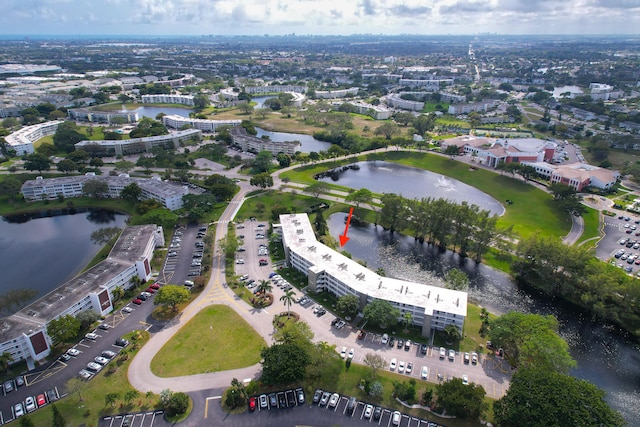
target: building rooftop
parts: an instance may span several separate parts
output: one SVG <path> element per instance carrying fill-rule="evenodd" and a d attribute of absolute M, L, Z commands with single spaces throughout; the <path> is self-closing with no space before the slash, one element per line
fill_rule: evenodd
<path fill-rule="evenodd" d="M 307 214 L 286 214 L 279 216 L 285 241 L 290 248 L 294 248 L 294 252 L 301 254 L 315 265 L 314 270 L 319 271 L 324 270 L 341 281 L 348 284 L 353 289 L 374 298 L 386 300 L 408 305 L 424 307 L 426 313 L 431 313 L 436 310 L 463 316 L 467 315 L 467 293 L 437 286 L 431 285 L 412 282 L 381 276 L 353 260 L 317 241 Z"/>

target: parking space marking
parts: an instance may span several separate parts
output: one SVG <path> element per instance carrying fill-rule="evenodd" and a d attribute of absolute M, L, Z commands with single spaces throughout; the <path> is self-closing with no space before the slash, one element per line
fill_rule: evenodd
<path fill-rule="evenodd" d="M 208 417 L 208 409 L 209 401 L 212 400 L 217 400 L 221 399 L 222 396 L 213 396 L 211 397 L 207 397 L 205 400 L 205 405 L 204 418 L 207 419 Z"/>

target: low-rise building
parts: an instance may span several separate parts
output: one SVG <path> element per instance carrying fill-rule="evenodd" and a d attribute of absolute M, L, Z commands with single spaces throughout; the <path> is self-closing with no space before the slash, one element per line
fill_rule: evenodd
<path fill-rule="evenodd" d="M 138 154 L 151 152 L 152 148 L 161 147 L 174 149 L 180 147 L 180 144 L 194 139 L 198 140 L 202 140 L 202 131 L 198 129 L 187 129 L 182 131 L 172 132 L 165 135 L 137 138 L 125 140 L 84 140 L 75 144 L 75 150 L 81 149 L 86 151 L 92 156 L 111 156 Z"/>
<path fill-rule="evenodd" d="M 259 86 L 246 86 L 243 88 L 246 93 L 258 95 L 256 94 L 284 93 L 291 92 L 303 94 L 309 89 L 305 86 L 299 85 L 261 85 Z"/>
<path fill-rule="evenodd" d="M 218 127 L 225 126 L 229 126 L 233 127 L 241 125 L 241 120 L 220 120 L 198 119 L 180 116 L 178 115 L 167 115 L 162 117 L 163 124 L 168 128 L 177 129 L 187 126 L 206 132 L 215 132 Z"/>
<path fill-rule="evenodd" d="M 67 112 L 70 120 L 81 122 L 101 123 L 110 124 L 115 122 L 134 123 L 138 121 L 139 117 L 137 111 L 100 111 L 80 108 L 78 109 L 71 109 Z"/>
<path fill-rule="evenodd" d="M 280 223 L 273 228 L 282 235 L 287 265 L 299 271 L 307 276 L 309 290 L 314 293 L 329 292 L 335 296 L 354 295 L 358 298 L 360 312 L 368 304 L 375 300 L 385 300 L 400 311 L 398 322 L 402 320 L 405 313 L 411 313 L 413 324 L 422 328 L 422 336 L 429 337 L 433 330 L 443 330 L 448 324 L 453 324 L 462 332 L 467 312 L 467 293 L 436 286 L 412 282 L 381 276 L 349 258 L 319 242 L 316 238 L 307 214 L 285 214 L 280 216 Z"/>
<path fill-rule="evenodd" d="M 359 87 L 352 87 L 347 89 L 338 89 L 326 91 L 315 91 L 316 98 L 323 99 L 330 99 L 343 98 L 348 95 L 352 96 L 356 96 L 359 91 Z"/>
<path fill-rule="evenodd" d="M 457 146 L 459 153 L 474 156 L 480 164 L 496 168 L 500 164 L 512 163 L 553 161 L 557 145 L 555 142 L 534 138 L 525 138 L 501 139 L 471 136 L 464 136 L 444 140 L 440 143 L 443 152 L 450 146 Z"/>
<path fill-rule="evenodd" d="M 472 112 L 485 112 L 492 108 L 497 104 L 495 100 L 488 99 L 480 102 L 471 103 L 467 103 L 451 104 L 448 109 L 448 113 L 454 115 L 464 114 L 468 114 Z"/>
<path fill-rule="evenodd" d="M 24 127 L 15 132 L 5 137 L 6 143 L 15 151 L 16 155 L 20 156 L 34 152 L 33 142 L 34 142 L 46 136 L 53 135 L 56 131 L 58 127 L 63 121 L 52 121 Z"/>
<path fill-rule="evenodd" d="M 522 162 L 525 164 L 532 166 L 539 175 L 548 179 L 553 183 L 561 183 L 569 186 L 573 188 L 577 191 L 582 191 L 584 188 L 589 186 L 603 190 L 608 190 L 612 188 L 620 178 L 620 172 L 582 163 L 578 163 L 559 165 L 550 164 L 545 162 Z"/>
<path fill-rule="evenodd" d="M 257 153 L 261 151 L 268 151 L 275 155 L 282 153 L 293 156 L 296 152 L 300 150 L 301 144 L 299 141 L 273 141 L 269 139 L 258 138 L 247 133 L 243 127 L 234 127 L 230 132 L 234 145 L 238 146 L 243 151 L 247 151 Z"/>
<path fill-rule="evenodd" d="M 142 95 L 141 99 L 143 103 L 157 103 L 174 104 L 178 104 L 190 106 L 194 106 L 194 95 L 185 95 L 163 94 L 150 94 L 148 95 Z"/>
<path fill-rule="evenodd" d="M 84 197 L 83 190 L 86 183 L 92 181 L 99 181 L 107 184 L 107 191 L 103 197 L 120 198 L 122 190 L 134 182 L 142 189 L 141 199 L 154 199 L 170 210 L 180 209 L 183 203 L 182 197 L 189 193 L 187 188 L 179 184 L 148 178 L 132 178 L 126 175 L 120 176 L 96 176 L 93 172 L 85 175 L 48 178 L 38 177 L 34 180 L 28 180 L 22 186 L 21 191 L 26 201 L 54 200 L 60 196 L 67 198 Z"/>
<path fill-rule="evenodd" d="M 370 104 L 360 101 L 356 101 L 352 102 L 348 102 L 356 108 L 356 113 L 369 116 L 377 120 L 384 120 L 388 119 L 391 115 L 391 111 L 386 108 L 382 106 L 378 106 Z"/>
<path fill-rule="evenodd" d="M 76 316 L 83 311 L 92 310 L 102 317 L 113 310 L 114 291 L 117 287 L 126 290 L 134 286 L 134 277 L 144 281 L 151 277 L 151 264 L 154 248 L 165 245 L 162 228 L 155 225 L 142 225 L 125 228 L 106 259 L 10 316 L 0 319 L 0 353 L 8 352 L 12 357 L 13 362 L 24 361 L 38 361 L 49 355 L 53 343 L 47 332 L 47 325 L 53 320 L 66 315 Z"/>
<path fill-rule="evenodd" d="M 394 108 L 405 110 L 414 111 L 423 111 L 425 103 L 420 101 L 415 101 L 403 99 L 401 93 L 397 94 L 390 94 L 386 97 L 385 102 L 389 107 Z"/>

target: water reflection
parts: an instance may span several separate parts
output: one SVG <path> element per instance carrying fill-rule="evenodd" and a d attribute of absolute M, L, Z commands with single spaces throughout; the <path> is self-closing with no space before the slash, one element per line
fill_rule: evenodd
<path fill-rule="evenodd" d="M 596 324 L 586 317 L 559 303 L 521 289 L 506 275 L 449 251 L 443 251 L 431 245 L 418 243 L 413 238 L 396 233 L 392 234 L 372 225 L 352 225 L 349 230 L 350 239 L 344 249 L 352 254 L 354 258 L 364 260 L 370 269 L 384 268 L 387 276 L 435 285 L 441 284 L 445 273 L 452 267 L 461 268 L 470 276 L 469 296 L 471 301 L 480 305 L 495 313 L 503 313 L 515 310 L 527 313 L 552 314 L 559 318 L 561 335 L 569 342 L 571 354 L 579 365 L 571 373 L 576 377 L 588 380 L 607 392 L 606 399 L 616 410 L 620 411 L 630 425 L 640 425 L 640 352 L 636 346 L 611 326 Z M 332 236 L 336 239 L 344 230 L 345 213 L 337 213 L 326 219 Z"/>

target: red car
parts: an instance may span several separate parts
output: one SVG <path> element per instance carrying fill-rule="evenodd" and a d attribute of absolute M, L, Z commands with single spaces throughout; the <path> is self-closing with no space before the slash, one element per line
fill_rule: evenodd
<path fill-rule="evenodd" d="M 148 287 L 145 291 L 149 293 L 153 294 L 157 291 L 151 287 Z"/>
<path fill-rule="evenodd" d="M 46 405 L 47 403 L 44 394 L 39 394 L 37 397 L 37 403 L 38 407 L 41 407 Z"/>
<path fill-rule="evenodd" d="M 156 283 L 153 284 L 148 287 L 155 290 L 156 290 L 160 289 L 160 285 Z"/>
<path fill-rule="evenodd" d="M 138 299 L 139 298 L 134 298 L 133 300 L 132 298 L 132 303 L 137 304 L 135 305 L 140 305 L 142 304 L 142 300 Z"/>
<path fill-rule="evenodd" d="M 249 409 L 250 411 L 254 411 L 256 408 L 256 403 L 257 405 L 256 398 L 257 397 L 251 397 L 249 400 Z"/>

